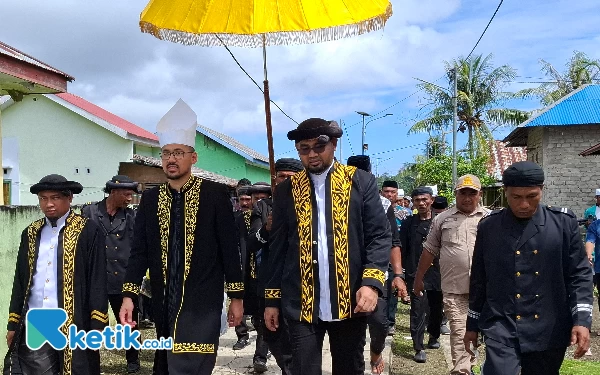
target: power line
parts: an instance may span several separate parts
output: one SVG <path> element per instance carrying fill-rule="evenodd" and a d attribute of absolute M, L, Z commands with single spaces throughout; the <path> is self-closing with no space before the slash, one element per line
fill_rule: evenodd
<path fill-rule="evenodd" d="M 465 60 L 467 62 L 469 58 L 472 54 L 482 39 L 496 15 L 500 8 L 503 3 L 503 0 L 500 0 L 500 2 L 492 16 L 484 30 L 469 54 Z"/>
<path fill-rule="evenodd" d="M 216 34 L 214 34 L 220 41 L 224 47 L 229 53 L 235 62 L 238 66 L 250 79 L 263 94 L 264 94 L 264 90 L 242 66 L 229 48 L 221 38 Z M 298 122 L 281 109 L 277 103 L 271 99 L 270 98 L 270 102 L 281 111 L 281 113 L 291 120 L 295 123 L 298 124 Z"/>

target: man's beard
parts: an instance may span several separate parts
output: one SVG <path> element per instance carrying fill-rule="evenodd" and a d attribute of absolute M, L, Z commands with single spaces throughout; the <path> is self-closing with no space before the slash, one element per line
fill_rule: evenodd
<path fill-rule="evenodd" d="M 321 166 L 317 167 L 312 167 L 309 165 L 304 167 L 311 173 L 314 174 L 319 175 L 326 171 L 327 170 L 329 166 L 325 165 L 325 163 L 322 163 Z"/>
<path fill-rule="evenodd" d="M 189 171 L 182 171 L 178 166 L 178 171 L 176 172 L 171 173 L 167 171 L 164 171 L 166 177 L 170 180 L 177 180 L 181 178 L 191 171 L 191 167 Z"/>

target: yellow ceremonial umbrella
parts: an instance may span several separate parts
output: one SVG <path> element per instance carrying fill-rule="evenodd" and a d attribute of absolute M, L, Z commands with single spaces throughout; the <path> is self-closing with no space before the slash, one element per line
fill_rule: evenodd
<path fill-rule="evenodd" d="M 392 14 L 392 6 L 388 0 L 190 0 L 151 0 L 141 14 L 140 25 L 142 31 L 153 35 L 159 39 L 189 45 L 214 46 L 263 47 L 264 71 L 264 94 L 270 168 L 272 181 L 274 177 L 274 159 L 269 92 L 266 64 L 266 45 L 281 45 L 315 43 L 334 40 L 362 34 L 381 29 Z"/>

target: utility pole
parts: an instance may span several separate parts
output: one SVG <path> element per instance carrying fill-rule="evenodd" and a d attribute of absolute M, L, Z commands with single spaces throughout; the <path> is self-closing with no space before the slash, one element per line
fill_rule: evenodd
<path fill-rule="evenodd" d="M 453 96 L 452 100 L 453 104 L 453 130 L 452 167 L 452 179 L 453 187 L 455 187 L 457 182 L 457 90 L 457 68 L 456 66 L 452 69 L 453 77 Z"/>
<path fill-rule="evenodd" d="M 357 111 L 355 112 L 362 116 L 362 131 L 361 146 L 362 152 L 361 150 L 361 155 L 364 155 L 365 153 L 365 117 L 367 116 L 371 116 L 371 115 L 365 112 Z"/>

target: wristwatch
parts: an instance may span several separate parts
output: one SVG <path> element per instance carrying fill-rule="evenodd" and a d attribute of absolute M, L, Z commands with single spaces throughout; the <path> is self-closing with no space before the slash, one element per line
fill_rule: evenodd
<path fill-rule="evenodd" d="M 405 280 L 405 275 L 402 273 L 398 274 L 394 274 L 394 278 L 398 277 L 404 280 Z"/>

